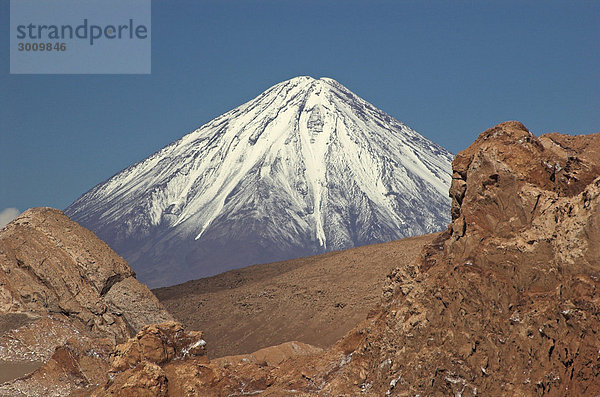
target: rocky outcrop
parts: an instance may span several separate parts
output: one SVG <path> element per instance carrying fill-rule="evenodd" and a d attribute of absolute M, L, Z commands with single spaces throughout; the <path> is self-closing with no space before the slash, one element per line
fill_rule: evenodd
<path fill-rule="evenodd" d="M 126 262 L 90 231 L 70 220 L 60 211 L 49 208 L 37 208 L 28 210 L 0 231 L 0 313 L 23 312 L 41 315 L 50 314 L 60 314 L 78 321 L 91 331 L 113 336 L 116 341 L 124 341 L 144 325 L 172 319 L 146 287 L 135 280 L 135 275 Z"/>
<path fill-rule="evenodd" d="M 148 288 L 138 282 L 125 260 L 116 254 L 90 231 L 71 221 L 60 211 L 49 208 L 35 208 L 27 211 L 0 230 L 0 351 L 0 362 L 10 363 L 28 361 L 44 363 L 41 368 L 28 377 L 0 386 L 0 395 L 66 395 L 78 389 L 106 383 L 109 354 L 117 343 L 124 342 L 147 324 L 173 320 Z"/>
<path fill-rule="evenodd" d="M 291 342 L 261 350 L 249 355 L 226 357 L 209 362 L 206 354 L 206 343 L 202 338 L 202 333 L 195 331 L 185 331 L 179 323 L 171 322 L 148 326 L 127 342 L 116 347 L 110 356 L 111 368 L 110 380 L 102 387 L 97 388 L 92 395 L 97 396 L 113 395 L 124 396 L 210 396 L 254 394 L 268 389 L 275 379 L 271 373 L 280 364 L 289 358 L 319 353 L 322 349 L 296 342 Z"/>
<path fill-rule="evenodd" d="M 174 322 L 149 325 L 128 341 L 117 346 L 111 354 L 109 359 L 111 366 L 111 380 L 102 388 L 95 389 L 94 396 L 116 395 L 123 396 L 166 396 L 168 389 L 168 380 L 161 366 L 171 361 L 192 358 L 205 357 L 201 362 L 208 362 L 205 349 L 206 343 L 202 338 L 202 333 L 198 331 L 185 332 L 181 324 Z"/>
<path fill-rule="evenodd" d="M 312 394 L 329 395 L 449 395 L 473 396 L 478 395 L 597 395 L 600 391 L 600 339 L 600 300 L 597 292 L 600 285 L 600 134 L 578 137 L 553 134 L 535 137 L 519 122 L 507 122 L 486 131 L 466 150 L 460 153 L 453 162 L 453 181 L 451 189 L 453 222 L 445 233 L 426 247 L 418 261 L 398 268 L 389 275 L 380 311 L 323 356 L 280 373 L 275 386 L 284 387 L 296 383 L 296 387 Z"/>
<path fill-rule="evenodd" d="M 183 326 L 175 322 L 164 323 L 151 325 L 145 328 L 134 337 L 124 344 L 118 345 L 110 357 L 110 361 L 113 368 L 117 371 L 123 371 L 136 366 L 141 362 L 147 361 L 153 364 L 162 364 L 175 359 L 182 359 L 188 357 L 206 356 L 206 343 L 202 338 L 202 332 L 198 331 L 184 331 Z"/>
<path fill-rule="evenodd" d="M 133 368 L 126 371 L 118 376 L 112 381 L 108 387 L 96 389 L 92 395 L 98 397 L 110 395 L 125 397 L 166 397 L 168 392 L 168 381 L 161 367 L 147 361 L 143 361 Z"/>

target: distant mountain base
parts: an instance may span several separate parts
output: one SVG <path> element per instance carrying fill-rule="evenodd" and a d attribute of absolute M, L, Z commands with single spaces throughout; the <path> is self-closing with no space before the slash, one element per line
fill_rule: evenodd
<path fill-rule="evenodd" d="M 328 347 L 367 317 L 368 312 L 379 303 L 386 276 L 393 267 L 413 262 L 425 244 L 429 243 L 437 234 L 432 234 L 378 244 L 282 262 L 251 266 L 227 272 L 213 277 L 187 282 L 179 285 L 152 290 L 170 313 L 190 329 L 202 330 L 210 342 L 209 357 L 217 357 L 250 353 L 262 348 L 294 340 L 321 347 Z"/>

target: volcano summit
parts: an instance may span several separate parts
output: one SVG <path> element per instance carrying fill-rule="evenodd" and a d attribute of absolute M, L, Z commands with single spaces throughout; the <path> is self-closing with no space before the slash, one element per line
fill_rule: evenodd
<path fill-rule="evenodd" d="M 451 153 L 354 94 L 335 80 L 303 76 L 279 83 L 252 100 L 218 117 L 140 162 L 122 171 L 83 195 L 65 211 L 70 217 L 95 232 L 132 265 L 140 280 L 152 286 L 166 285 L 215 274 L 249 264 L 270 262 L 439 231 L 449 224 L 450 202 L 448 192 L 451 180 Z"/>

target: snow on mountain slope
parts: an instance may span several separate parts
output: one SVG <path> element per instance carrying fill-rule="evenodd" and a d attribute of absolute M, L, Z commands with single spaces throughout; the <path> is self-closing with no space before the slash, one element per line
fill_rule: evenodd
<path fill-rule="evenodd" d="M 330 78 L 315 79 L 305 76 L 285 81 L 272 87 L 254 99 L 224 114 L 90 190 L 65 210 L 69 216 L 95 232 L 129 261 L 141 280 L 153 286 L 170 284 L 214 274 L 245 265 L 286 259 L 437 231 L 449 224 L 450 201 L 448 197 L 452 154 L 357 96 Z"/>

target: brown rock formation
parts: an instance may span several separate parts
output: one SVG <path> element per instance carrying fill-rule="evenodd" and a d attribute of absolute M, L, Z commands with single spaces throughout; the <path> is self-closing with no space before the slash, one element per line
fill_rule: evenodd
<path fill-rule="evenodd" d="M 93 395 L 98 396 L 110 395 L 129 396 L 166 396 L 168 389 L 168 379 L 160 366 L 174 360 L 179 360 L 187 358 L 204 357 L 206 353 L 205 347 L 206 343 L 202 338 L 202 333 L 197 331 L 185 332 L 181 324 L 174 322 L 149 325 L 139 332 L 135 337 L 124 343 L 117 346 L 110 356 L 112 379 L 104 388 L 98 388 Z M 194 361 L 208 362 L 208 359 Z"/>
<path fill-rule="evenodd" d="M 125 261 L 88 230 L 71 221 L 60 211 L 48 208 L 35 208 L 27 211 L 0 230 L 0 325 L 0 364 L 9 365 L 14 362 L 35 361 L 46 363 L 33 374 L 23 379 L 0 386 L 0 394 L 19 395 L 67 394 L 76 389 L 106 383 L 108 354 L 117 342 L 124 341 L 147 324 L 173 320 L 147 287 L 135 280 L 134 274 Z"/>
<path fill-rule="evenodd" d="M 113 353 L 111 353 L 110 360 L 112 367 L 117 371 L 122 371 L 135 366 L 142 361 L 147 361 L 154 364 L 162 364 L 175 359 L 181 359 L 189 356 L 193 357 L 200 356 L 204 356 L 206 353 L 205 347 L 206 343 L 202 338 L 202 332 L 196 331 L 185 332 L 181 324 L 174 322 L 168 322 L 148 326 L 139 332 L 136 336 L 125 343 L 117 346 Z"/>
<path fill-rule="evenodd" d="M 272 374 L 282 363 L 291 358 L 319 354 L 322 350 L 313 346 L 297 342 L 290 342 L 266 348 L 248 355 L 225 357 L 211 361 L 206 357 L 205 342 L 202 338 L 202 333 L 195 331 L 185 331 L 179 323 L 171 322 L 148 326 L 127 342 L 116 347 L 111 356 L 111 379 L 102 387 L 97 388 L 92 395 L 97 396 L 113 395 L 120 396 L 216 396 L 254 394 L 258 391 L 265 391 L 272 385 L 275 379 Z"/>
<path fill-rule="evenodd" d="M 147 288 L 135 280 L 135 275 L 126 262 L 90 231 L 70 220 L 58 210 L 47 208 L 37 208 L 28 210 L 4 228 L 0 234 L 0 313 L 23 312 L 44 315 L 50 313 L 61 314 L 77 320 L 91 330 L 114 336 L 117 341 L 123 341 L 143 325 L 167 320 L 171 318 Z"/>
<path fill-rule="evenodd" d="M 416 263 L 396 269 L 390 276 L 380 313 L 371 322 L 366 322 L 322 357 L 280 373 L 274 387 L 294 387 L 319 395 L 357 395 L 363 392 L 372 395 L 526 395 L 597 395 L 600 391 L 600 319 L 599 314 L 600 240 L 600 134 L 578 137 L 551 134 L 536 138 L 518 122 L 507 122 L 485 131 L 472 146 L 458 155 L 453 163 L 454 179 L 451 190 L 453 221 L 447 232 L 427 247 Z M 311 379 L 298 385 L 303 376 Z"/>
<path fill-rule="evenodd" d="M 96 389 L 91 396 L 106 396 L 111 395 L 123 397 L 160 397 L 167 396 L 168 382 L 164 372 L 160 366 L 147 361 L 143 361 L 136 366 L 128 370 L 123 373 L 110 383 L 110 387 Z"/>

